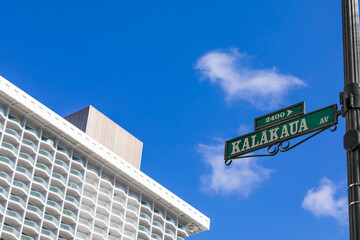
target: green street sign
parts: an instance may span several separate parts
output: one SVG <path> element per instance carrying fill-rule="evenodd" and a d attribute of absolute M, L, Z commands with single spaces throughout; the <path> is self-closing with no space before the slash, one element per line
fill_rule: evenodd
<path fill-rule="evenodd" d="M 304 115 L 305 113 L 305 104 L 304 102 L 300 102 L 300 103 L 287 107 L 271 113 L 265 115 L 257 118 L 255 118 L 255 123 L 254 125 L 255 131 L 271 126 L 272 126 L 296 117 L 300 115 Z"/>
<path fill-rule="evenodd" d="M 226 160 L 273 145 L 277 143 L 281 142 L 301 136 L 323 128 L 332 126 L 337 124 L 337 105 L 335 104 L 299 117 L 262 130 L 257 131 L 232 139 L 225 142 L 225 150 L 224 159 Z"/>

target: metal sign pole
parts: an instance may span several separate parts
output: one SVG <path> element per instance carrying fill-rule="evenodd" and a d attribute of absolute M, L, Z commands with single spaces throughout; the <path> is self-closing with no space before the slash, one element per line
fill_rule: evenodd
<path fill-rule="evenodd" d="M 344 91 L 341 96 L 341 100 L 343 104 L 342 112 L 346 119 L 346 133 L 344 137 L 344 145 L 347 152 L 348 192 L 349 224 L 350 240 L 360 240 L 360 161 L 360 150 L 359 146 L 360 140 L 360 90 L 359 86 L 360 78 L 360 53 L 359 19 L 358 0 L 342 0 L 342 14 L 343 36 L 343 48 L 344 70 Z"/>

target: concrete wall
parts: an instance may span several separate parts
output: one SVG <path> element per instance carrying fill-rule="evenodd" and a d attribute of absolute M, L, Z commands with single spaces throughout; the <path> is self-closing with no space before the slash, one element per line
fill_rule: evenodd
<path fill-rule="evenodd" d="M 99 111 L 92 106 L 87 107 L 64 118 L 73 124 L 90 136 L 105 146 L 128 162 L 140 170 L 143 143 L 136 138 L 118 125 Z"/>

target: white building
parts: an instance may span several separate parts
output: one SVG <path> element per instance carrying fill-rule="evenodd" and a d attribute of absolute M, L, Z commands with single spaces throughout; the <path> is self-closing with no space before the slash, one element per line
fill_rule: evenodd
<path fill-rule="evenodd" d="M 88 116 L 80 120 L 71 115 L 66 118 L 78 125 L 79 129 L 0 76 L 0 235 L 2 239 L 102 239 L 143 240 L 147 239 L 166 240 L 181 240 L 189 235 L 209 229 L 211 220 L 139 170 L 142 147 L 142 143 L 130 134 L 116 125 L 111 126 L 112 131 L 97 133 L 92 132 L 90 124 L 106 124 L 110 120 L 90 107 L 88 111 Z M 78 123 L 87 124 L 85 128 Z M 91 118 L 93 112 L 97 117 Z M 114 140 L 118 144 L 111 144 Z M 120 145 L 123 149 L 118 151 Z"/>

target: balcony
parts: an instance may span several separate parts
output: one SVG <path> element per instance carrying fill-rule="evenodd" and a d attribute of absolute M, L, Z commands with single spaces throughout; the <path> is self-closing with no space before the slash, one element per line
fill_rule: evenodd
<path fill-rule="evenodd" d="M 125 228 L 136 231 L 137 223 L 137 221 L 128 217 L 127 216 L 125 220 L 126 226 L 130 226 Z"/>
<path fill-rule="evenodd" d="M 97 191 L 97 185 L 95 181 L 89 178 L 86 178 L 85 181 L 86 184 L 85 185 L 86 189 L 90 191 L 91 192 L 96 193 Z"/>
<path fill-rule="evenodd" d="M 75 231 L 73 227 L 67 224 L 61 223 L 60 228 L 60 236 L 65 238 L 68 239 L 73 238 Z"/>
<path fill-rule="evenodd" d="M 94 217 L 94 209 L 86 205 L 84 205 L 82 204 L 80 208 L 81 210 L 80 215 L 84 218 L 90 220 Z"/>
<path fill-rule="evenodd" d="M 45 239 L 56 240 L 57 238 L 57 237 L 53 231 L 49 230 L 43 228 L 41 231 L 41 235 L 42 235 L 41 239 L 43 239 L 43 236 Z"/>
<path fill-rule="evenodd" d="M 70 151 L 66 149 L 59 146 L 57 148 L 57 154 L 60 156 L 64 157 L 65 159 L 70 160 Z"/>
<path fill-rule="evenodd" d="M 22 124 L 21 120 L 17 117 L 10 115 L 8 117 L 7 126 L 20 131 L 22 128 Z"/>
<path fill-rule="evenodd" d="M 62 209 L 61 205 L 58 203 L 54 201 L 50 200 L 48 200 L 47 203 L 47 212 L 51 213 L 53 215 L 59 215 L 61 213 Z"/>
<path fill-rule="evenodd" d="M 177 238 L 175 239 L 180 240 L 184 240 L 184 238 L 182 237 L 177 236 Z"/>
<path fill-rule="evenodd" d="M 166 218 L 167 224 L 169 224 L 173 226 L 175 229 L 176 227 L 176 223 L 175 219 L 172 218 L 168 216 Z"/>
<path fill-rule="evenodd" d="M 76 233 L 76 238 L 74 239 L 82 240 L 86 239 L 90 239 L 89 236 L 83 233 L 79 232 Z"/>
<path fill-rule="evenodd" d="M 53 158 L 52 154 L 48 151 L 43 149 L 39 149 L 38 162 L 40 159 L 43 163 L 47 164 L 51 164 L 53 162 Z"/>
<path fill-rule="evenodd" d="M 37 162 L 36 164 L 36 168 L 38 168 L 35 170 L 38 170 L 44 174 L 41 174 L 46 176 L 46 178 L 51 176 L 50 175 L 51 169 L 50 171 L 49 167 L 42 163 Z"/>
<path fill-rule="evenodd" d="M 188 236 L 188 231 L 186 227 L 180 224 L 178 224 L 178 233 L 182 233 L 184 236 Z"/>
<path fill-rule="evenodd" d="M 126 189 L 123 185 L 119 183 L 115 183 L 115 193 L 121 197 L 125 198 L 126 196 Z"/>
<path fill-rule="evenodd" d="M 29 163 L 30 163 L 31 167 L 32 166 L 34 165 L 34 161 L 35 161 L 33 157 L 32 158 L 29 154 L 22 152 L 20 152 L 19 155 L 19 160 L 21 160 L 21 159 Z"/>
<path fill-rule="evenodd" d="M 21 197 L 17 196 L 11 194 L 10 197 L 9 205 L 13 205 L 14 206 L 13 209 L 18 209 L 23 211 L 26 204 L 25 202 Z"/>
<path fill-rule="evenodd" d="M 3 141 L 1 145 L 5 151 L 6 150 L 7 150 L 9 154 L 13 157 L 15 157 L 17 154 L 17 149 L 13 144 Z"/>
<path fill-rule="evenodd" d="M 39 139 L 40 134 L 39 133 L 36 129 L 27 125 L 26 124 L 25 129 L 24 135 L 27 134 L 33 137 L 35 137 L 35 139 Z"/>
<path fill-rule="evenodd" d="M 112 182 L 112 178 L 103 173 L 101 177 L 101 186 L 102 186 L 110 190 L 112 190 L 113 187 Z"/>
<path fill-rule="evenodd" d="M 66 200 L 66 205 L 67 205 L 71 207 L 67 207 L 71 210 L 73 210 L 78 209 L 78 208 L 80 204 L 78 200 L 74 197 L 68 195 L 67 194 L 65 198 Z"/>
<path fill-rule="evenodd" d="M 161 240 L 162 239 L 158 234 L 152 233 L 151 235 L 151 239 L 157 240 Z"/>
<path fill-rule="evenodd" d="M 151 213 L 152 207 L 152 205 L 148 202 L 144 200 L 143 201 L 142 199 L 141 204 L 144 208 L 147 208 Z"/>
<path fill-rule="evenodd" d="M 37 205 L 43 205 L 45 202 L 45 198 L 42 193 L 39 192 L 34 190 L 31 190 L 30 192 L 30 196 L 35 197 L 33 198 L 41 203 L 39 204 Z"/>
<path fill-rule="evenodd" d="M 108 202 L 111 201 L 111 196 L 112 196 L 111 192 L 107 189 L 100 186 L 99 190 L 99 194 L 100 192 L 101 196 L 105 196 L 106 197 L 102 199 L 104 199 Z M 100 195 L 99 196 L 100 198 Z"/>
<path fill-rule="evenodd" d="M 75 224 L 77 219 L 77 216 L 73 211 L 65 209 L 63 211 L 63 221 L 66 222 L 70 222 L 70 224 Z"/>
<path fill-rule="evenodd" d="M 42 218 L 43 212 L 39 207 L 29 204 L 28 203 L 26 216 L 32 219 L 35 219 L 40 220 Z"/>
<path fill-rule="evenodd" d="M 146 234 L 146 236 L 148 236 L 149 238 L 150 234 L 150 229 L 147 228 L 147 227 L 140 225 L 138 227 L 139 231 L 140 231 Z"/>
<path fill-rule="evenodd" d="M 58 173 L 53 172 L 52 177 L 52 181 L 55 181 L 53 182 L 58 184 L 57 185 L 61 187 L 65 187 L 66 185 L 66 181 L 67 181 L 65 177 L 62 175 Z"/>
<path fill-rule="evenodd" d="M 36 176 L 34 176 L 33 179 L 33 183 L 32 188 L 34 188 L 36 190 L 45 192 L 46 190 L 47 192 L 48 184 L 43 178 Z"/>
<path fill-rule="evenodd" d="M 43 136 L 41 138 L 41 145 L 42 147 L 47 149 L 47 150 L 52 152 L 53 151 L 56 149 L 54 148 L 55 144 L 54 141 L 50 138 Z"/>
<path fill-rule="evenodd" d="M 71 169 L 70 172 L 71 175 L 70 176 L 75 179 L 77 179 L 73 182 L 77 182 L 79 183 L 83 181 L 83 179 L 84 175 L 79 171 L 74 169 Z"/>
<path fill-rule="evenodd" d="M 25 219 L 24 222 L 24 227 L 23 232 L 27 234 L 32 235 L 39 234 L 40 228 L 40 226 L 35 222 L 31 220 Z"/>
<path fill-rule="evenodd" d="M 23 218 L 19 213 L 9 209 L 7 209 L 6 214 L 6 218 L 5 222 L 6 222 L 11 225 L 14 226 L 14 225 L 17 226 L 22 224 L 22 220 Z"/>
<path fill-rule="evenodd" d="M 113 207 L 119 210 L 123 210 L 125 206 L 125 200 L 118 196 L 114 196 L 113 199 Z"/>
<path fill-rule="evenodd" d="M 119 223 L 123 223 L 124 215 L 124 213 L 120 211 L 113 209 L 111 210 L 112 220 L 113 220 Z"/>
<path fill-rule="evenodd" d="M 1 236 L 2 238 L 7 240 L 18 239 L 20 235 L 19 231 L 15 228 L 15 227 L 4 224 L 3 228 L 3 232 Z"/>
<path fill-rule="evenodd" d="M 78 230 L 84 233 L 90 233 L 92 229 L 92 225 L 91 222 L 85 219 L 79 218 L 78 221 Z"/>
<path fill-rule="evenodd" d="M 151 217 L 148 215 L 144 213 L 140 213 L 140 220 L 143 219 L 146 221 L 147 221 L 148 224 L 152 223 L 151 222 Z"/>
<path fill-rule="evenodd" d="M 11 185 L 11 181 L 12 179 L 8 174 L 8 173 L 1 171 L 0 172 L 0 185 L 3 186 L 9 186 Z"/>
<path fill-rule="evenodd" d="M 8 158 L 4 156 L 0 156 L 0 166 L 2 170 L 4 170 L 13 171 L 15 166 L 14 162 L 12 161 Z"/>
<path fill-rule="evenodd" d="M 32 175 L 28 170 L 23 167 L 19 166 L 17 166 L 16 169 L 17 172 L 16 173 L 15 178 L 24 182 L 27 182 L 31 180 L 32 176 Z"/>
<path fill-rule="evenodd" d="M 90 166 L 88 166 L 88 168 L 86 172 L 86 177 L 90 178 L 94 180 L 98 180 L 99 178 L 99 176 L 97 168 Z"/>
<path fill-rule="evenodd" d="M 153 221 L 152 226 L 153 224 L 153 230 L 158 229 L 161 233 L 163 231 L 164 227 L 161 223 L 157 221 Z"/>
<path fill-rule="evenodd" d="M 20 134 L 16 131 L 12 129 L 8 128 L 6 128 L 5 131 L 5 133 L 12 137 L 16 139 L 18 143 L 20 142 L 20 138 L 21 138 Z"/>
<path fill-rule="evenodd" d="M 75 196 L 80 196 L 82 191 L 81 187 L 77 184 L 72 182 L 68 182 L 68 187 L 67 189 L 68 195 Z"/>
<path fill-rule="evenodd" d="M 48 229 L 54 230 L 58 228 L 59 224 L 59 220 L 54 216 L 47 214 L 44 215 L 44 220 L 43 225 Z"/>
<path fill-rule="evenodd" d="M 127 209 L 127 215 L 132 217 L 133 218 L 137 218 L 137 217 L 139 213 L 138 209 L 134 206 L 128 204 Z"/>
<path fill-rule="evenodd" d="M 85 192 L 84 190 L 83 195 L 82 202 L 86 204 L 86 205 L 93 206 L 95 205 L 96 201 L 96 196 L 93 194 L 89 192 Z"/>
<path fill-rule="evenodd" d="M 86 163 L 85 165 L 85 160 L 79 158 L 75 156 L 73 156 L 72 161 L 72 166 L 74 166 L 74 167 L 79 169 L 80 170 L 84 170 Z"/>
<path fill-rule="evenodd" d="M 134 238 L 135 240 L 135 234 L 134 233 L 127 230 L 124 230 L 124 237 L 126 237 L 133 240 Z"/>
<path fill-rule="evenodd" d="M 34 238 L 28 235 L 24 234 L 21 235 L 21 240 L 34 240 Z"/>
<path fill-rule="evenodd" d="M 37 145 L 32 141 L 24 138 L 22 141 L 23 144 L 22 145 L 27 152 L 27 153 L 31 154 L 35 154 L 37 150 Z"/>
<path fill-rule="evenodd" d="M 60 172 L 62 174 L 68 173 L 67 172 L 69 169 L 69 165 L 65 162 L 64 161 L 59 159 L 55 159 L 55 163 L 54 168 L 57 167 L 61 168 L 63 170 L 58 170 L 58 172 Z"/>
<path fill-rule="evenodd" d="M 97 206 L 100 211 L 98 211 L 104 214 L 109 214 L 110 212 L 110 204 L 107 203 L 103 201 L 99 200 L 98 199 Z"/>
<path fill-rule="evenodd" d="M 140 198 L 137 194 L 129 192 L 128 201 L 129 202 L 133 205 L 138 205 L 139 203 L 139 198 Z"/>
<path fill-rule="evenodd" d="M 160 217 L 162 218 L 160 219 L 164 219 L 165 215 L 164 212 L 158 209 L 154 208 L 154 214 Z"/>
<path fill-rule="evenodd" d="M 94 226 L 93 233 L 93 234 L 97 234 L 95 235 L 101 237 L 101 239 L 106 239 L 107 236 L 106 231 L 105 231 L 102 229 L 98 227 Z"/>
<path fill-rule="evenodd" d="M 107 226 L 108 218 L 102 214 L 98 213 L 96 213 L 95 217 L 96 225 L 100 226 L 98 227 L 106 228 Z"/>
<path fill-rule="evenodd" d="M 116 231 L 116 234 L 113 235 L 121 235 L 122 231 L 122 225 L 114 222 L 112 221 L 110 221 L 109 227 L 111 228 L 108 230 L 115 231 Z"/>
<path fill-rule="evenodd" d="M 15 180 L 13 180 L 13 185 L 12 192 L 13 194 L 18 196 L 22 196 L 22 197 L 27 195 L 29 191 L 29 187 L 25 184 L 22 182 Z"/>
<path fill-rule="evenodd" d="M 49 197 L 50 198 L 53 200 L 61 201 L 63 199 L 64 195 L 64 191 L 59 188 L 54 186 L 50 186 Z"/>
<path fill-rule="evenodd" d="M 174 231 L 173 231 L 169 229 L 165 229 L 165 235 L 171 236 L 169 237 L 172 239 L 176 238 L 175 237 L 175 235 Z"/>

